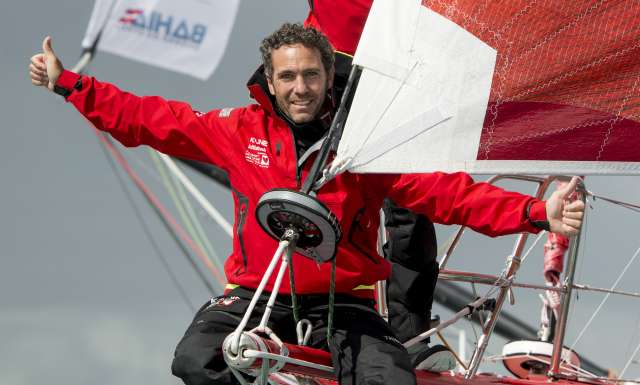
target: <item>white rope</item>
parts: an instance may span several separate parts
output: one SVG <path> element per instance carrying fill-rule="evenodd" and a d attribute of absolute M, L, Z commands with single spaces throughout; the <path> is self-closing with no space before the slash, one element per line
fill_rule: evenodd
<path fill-rule="evenodd" d="M 170 157 L 164 154 L 160 153 L 160 157 L 167 166 L 194 198 L 224 231 L 231 237 L 233 236 L 233 227 L 222 215 L 203 195 L 184 174 Z"/>
<path fill-rule="evenodd" d="M 173 202 L 180 211 L 184 211 L 186 215 L 185 223 L 190 222 L 191 225 L 187 227 L 192 230 L 193 234 L 191 234 L 192 238 L 200 244 L 200 247 L 207 251 L 211 260 L 213 260 L 216 266 L 220 271 L 224 271 L 223 261 L 215 250 L 206 234 L 200 221 L 194 210 L 192 205 L 185 193 L 183 185 L 179 183 L 175 174 L 171 172 L 170 177 L 171 181 L 175 187 L 178 199 Z M 155 163 L 159 153 L 151 149 L 149 150 L 152 155 Z M 162 167 L 162 164 L 158 162 L 158 167 Z"/>
<path fill-rule="evenodd" d="M 521 262 L 519 263 L 523 264 L 525 260 L 542 237 L 547 232 L 544 230 L 539 233 L 534 241 L 521 259 Z"/>
<path fill-rule="evenodd" d="M 635 350 L 625 365 L 620 374 L 620 377 L 623 377 L 626 371 L 630 365 L 634 360 L 636 355 L 637 355 L 640 350 L 640 343 L 639 343 Z"/>
<path fill-rule="evenodd" d="M 180 199 L 174 199 L 172 194 L 169 193 L 170 198 L 180 214 L 182 219 L 185 224 L 189 221 L 194 227 L 193 232 L 189 225 L 185 226 L 185 230 L 203 250 L 207 252 L 209 258 L 221 272 L 224 270 L 222 260 L 211 244 L 208 237 L 205 234 L 201 223 L 194 211 L 190 202 L 184 195 L 184 191 L 181 184 L 177 182 L 177 177 L 171 171 L 170 175 L 173 186 L 178 194 Z M 140 168 L 140 170 L 147 174 L 152 179 L 158 183 L 165 185 L 165 188 L 170 192 L 169 186 L 167 186 L 161 175 L 161 171 L 162 163 L 156 164 L 157 158 L 160 153 L 153 149 L 149 148 L 149 155 L 156 166 L 156 169 L 152 169 L 141 157 L 137 151 L 131 151 L 127 153 L 131 158 Z M 187 218 L 182 217 L 181 209 L 185 211 Z"/>
<path fill-rule="evenodd" d="M 574 351 L 574 348 L 586 331 L 594 319 L 610 296 L 612 293 L 608 293 L 603 299 L 597 308 L 579 334 L 576 338 L 570 349 Z M 610 290 L 614 290 L 630 266 L 635 260 L 635 259 L 640 253 L 640 247 L 639 247 L 629 261 L 610 289 Z"/>
<path fill-rule="evenodd" d="M 307 367 L 323 371 L 329 373 L 333 373 L 333 369 L 332 367 L 312 362 L 280 355 L 279 354 L 266 352 L 255 350 L 248 349 L 243 351 L 243 355 L 248 358 L 256 358 L 267 359 L 280 362 Z"/>

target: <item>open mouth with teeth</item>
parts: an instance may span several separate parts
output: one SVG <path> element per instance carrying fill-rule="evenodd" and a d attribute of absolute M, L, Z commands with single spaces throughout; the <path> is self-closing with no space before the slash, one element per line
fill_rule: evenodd
<path fill-rule="evenodd" d="M 293 103 L 291 104 L 297 107 L 306 107 L 312 104 L 312 100 L 306 100 L 304 101 L 294 101 L 290 102 Z"/>

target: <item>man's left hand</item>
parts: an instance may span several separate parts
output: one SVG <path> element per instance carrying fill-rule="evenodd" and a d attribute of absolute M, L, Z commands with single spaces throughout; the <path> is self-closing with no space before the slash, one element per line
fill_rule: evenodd
<path fill-rule="evenodd" d="M 573 177 L 570 182 L 563 187 L 555 191 L 546 202 L 546 211 L 547 217 L 550 227 L 550 232 L 560 234 L 568 237 L 577 235 L 582 225 L 582 221 L 584 216 L 585 206 L 583 201 L 578 199 L 570 201 L 570 196 L 575 192 L 579 179 L 578 177 Z"/>

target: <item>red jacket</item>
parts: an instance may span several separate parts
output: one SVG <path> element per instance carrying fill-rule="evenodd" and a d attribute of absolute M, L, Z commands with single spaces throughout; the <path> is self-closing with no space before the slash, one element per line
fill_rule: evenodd
<path fill-rule="evenodd" d="M 263 193 L 274 188 L 299 189 L 313 161 L 313 156 L 304 163 L 300 175 L 297 171 L 297 157 L 292 132 L 286 123 L 274 113 L 271 100 L 259 85 L 249 85 L 250 91 L 258 103 L 234 109 L 215 109 L 206 113 L 195 112 L 187 103 L 165 100 L 159 97 L 139 97 L 90 77 L 83 77 L 81 90 L 73 92 L 67 99 L 98 128 L 109 133 L 126 146 L 149 145 L 164 153 L 211 163 L 227 171 L 232 186 L 235 212 L 233 251 L 224 264 L 228 283 L 256 289 L 278 243 L 262 230 L 255 217 L 256 204 Z M 530 215 L 532 220 L 546 220 L 544 202 L 513 192 L 507 192 L 484 183 L 476 183 L 465 173 L 447 174 L 442 173 L 395 175 L 354 174 L 345 172 L 321 188 L 317 197 L 328 206 L 339 219 L 343 234 L 337 250 L 336 292 L 369 297 L 373 294 L 370 285 L 389 276 L 389 264 L 375 252 L 380 206 L 386 195 L 398 204 L 428 216 L 434 222 L 446 224 L 463 224 L 490 236 L 520 232 L 538 232 L 526 217 L 526 206 L 531 205 Z M 302 294 L 327 293 L 329 289 L 330 263 L 319 266 L 313 261 L 297 254 L 294 258 L 296 291 Z M 56 84 L 71 90 L 80 75 L 65 71 Z M 289 292 L 289 280 L 285 277 L 281 291 Z M 266 289 L 271 290 L 274 276 Z"/>

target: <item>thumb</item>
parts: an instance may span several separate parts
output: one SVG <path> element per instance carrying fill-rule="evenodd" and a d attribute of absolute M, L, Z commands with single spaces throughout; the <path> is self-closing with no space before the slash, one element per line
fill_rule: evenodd
<path fill-rule="evenodd" d="M 579 182 L 580 178 L 576 176 L 574 176 L 568 184 L 557 190 L 561 199 L 568 199 L 572 193 L 576 190 L 578 182 Z"/>
<path fill-rule="evenodd" d="M 48 57 L 52 56 L 55 57 L 55 54 L 52 47 L 52 38 L 48 35 L 43 41 L 42 49 L 43 49 L 44 54 Z"/>
<path fill-rule="evenodd" d="M 58 79 L 63 70 L 62 64 L 58 58 L 55 54 L 52 47 L 52 40 L 50 36 L 46 36 L 43 42 L 42 48 L 44 53 L 44 61 L 46 66 L 49 82 L 47 87 L 52 90 Z"/>

